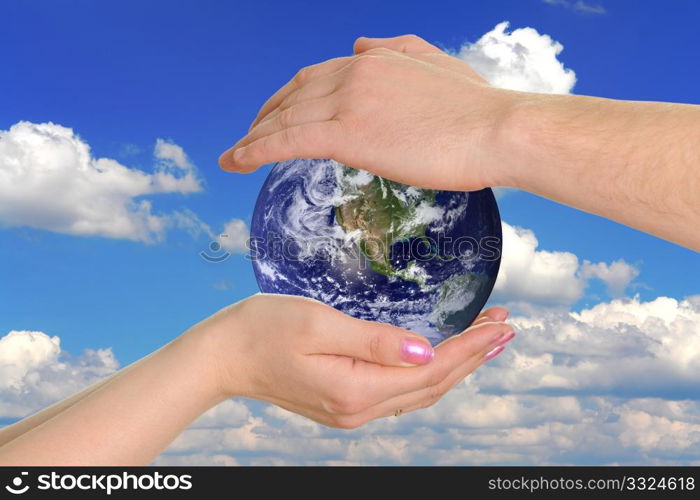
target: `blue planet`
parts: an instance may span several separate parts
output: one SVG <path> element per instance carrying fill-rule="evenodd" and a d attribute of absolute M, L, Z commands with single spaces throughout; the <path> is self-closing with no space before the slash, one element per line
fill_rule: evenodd
<path fill-rule="evenodd" d="M 354 317 L 393 324 L 424 335 L 434 345 L 464 330 L 476 317 L 488 299 L 498 274 L 502 245 L 501 222 L 495 198 L 490 189 L 469 192 L 422 189 L 392 181 L 330 160 L 298 159 L 275 164 L 259 193 L 252 220 L 250 246 L 255 276 L 262 292 L 297 295 L 316 299 Z"/>

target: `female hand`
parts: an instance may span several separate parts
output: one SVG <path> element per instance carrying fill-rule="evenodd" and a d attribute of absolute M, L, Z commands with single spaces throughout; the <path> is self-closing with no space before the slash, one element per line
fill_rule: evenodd
<path fill-rule="evenodd" d="M 231 171 L 249 172 L 267 163 L 295 158 L 331 158 L 354 167 L 364 169 L 396 181 L 428 188 L 474 190 L 505 183 L 500 167 L 508 163 L 500 131 L 517 94 L 491 87 L 466 63 L 445 53 L 418 37 L 408 35 L 391 39 L 358 39 L 355 45 L 356 56 L 334 59 L 303 69 L 265 103 L 246 136 L 220 157 L 221 168 Z"/>
<path fill-rule="evenodd" d="M 219 374 L 220 391 L 224 397 L 242 396 L 265 400 L 329 426 L 353 429 L 370 420 L 429 406 L 436 402 L 451 388 L 485 362 L 503 350 L 503 345 L 514 336 L 512 327 L 503 322 L 508 312 L 502 308 L 492 308 L 482 313 L 470 329 L 443 342 L 433 351 L 426 339 L 416 334 L 390 325 L 355 319 L 317 301 L 299 297 L 258 294 L 223 310 L 205 322 L 214 339 L 213 358 Z"/>
<path fill-rule="evenodd" d="M 150 463 L 185 427 L 211 407 L 232 396 L 245 396 L 266 400 L 330 426 L 349 428 L 358 426 L 372 419 L 433 404 L 449 389 L 485 361 L 497 355 L 514 333 L 503 321 L 508 313 L 500 307 L 486 310 L 467 331 L 442 343 L 434 352 L 421 336 L 392 326 L 354 319 L 318 302 L 305 298 L 275 295 L 257 295 L 222 310 L 198 324 L 162 348 L 80 392 L 0 431 L 0 465 L 129 465 Z"/>

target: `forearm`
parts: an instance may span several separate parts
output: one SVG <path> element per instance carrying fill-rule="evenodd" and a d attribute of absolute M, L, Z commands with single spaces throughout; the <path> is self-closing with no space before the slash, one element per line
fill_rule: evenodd
<path fill-rule="evenodd" d="M 560 96 L 527 94 L 526 98 L 518 100 L 507 126 L 508 149 L 513 152 L 503 184 L 520 188 L 551 199 L 622 223 L 700 251 L 700 106 L 663 103 L 620 101 L 581 96 Z"/>
<path fill-rule="evenodd" d="M 199 325 L 182 336 L 144 359 L 98 384 L 48 410 L 43 416 L 37 415 L 34 422 L 25 424 L 0 450 L 0 464 L 45 465 L 66 465 L 70 464 L 91 465 L 147 464 L 156 456 L 193 420 L 223 399 L 218 390 L 206 338 Z"/>
<path fill-rule="evenodd" d="M 147 356 L 123 368 L 114 374 L 99 381 L 87 387 L 83 390 L 48 407 L 42 410 L 0 430 L 0 456 L 2 453 L 2 447 L 19 436 L 38 426 L 57 415 L 66 409 L 74 405 L 109 382 L 128 373 L 133 368 L 148 360 L 150 356 Z"/>

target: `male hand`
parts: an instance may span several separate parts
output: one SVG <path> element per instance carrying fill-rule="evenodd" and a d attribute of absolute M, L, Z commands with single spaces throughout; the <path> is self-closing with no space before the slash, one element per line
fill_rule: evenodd
<path fill-rule="evenodd" d="M 506 164 L 507 149 L 501 146 L 501 128 L 517 93 L 492 88 L 466 63 L 447 54 L 414 35 L 386 39 L 359 38 L 355 44 L 355 55 L 331 60 L 303 69 L 264 104 L 246 136 L 220 157 L 221 168 L 231 171 L 249 172 L 267 163 L 297 158 L 329 158 L 404 183 L 430 188 L 460 190 L 475 190 L 500 184 L 505 174 L 501 167 Z"/>

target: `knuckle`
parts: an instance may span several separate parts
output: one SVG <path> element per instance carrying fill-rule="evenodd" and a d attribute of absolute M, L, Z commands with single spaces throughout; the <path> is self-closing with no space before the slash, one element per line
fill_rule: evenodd
<path fill-rule="evenodd" d="M 292 101 L 293 97 L 294 99 L 295 93 L 293 92 L 283 98 L 279 104 L 278 108 L 280 111 L 286 109 L 290 107 L 294 104 Z"/>
<path fill-rule="evenodd" d="M 310 78 L 312 70 L 311 67 L 307 66 L 302 68 L 297 72 L 293 78 L 293 82 L 298 86 L 302 85 Z"/>
<path fill-rule="evenodd" d="M 392 50 L 385 47 L 375 47 L 365 52 L 366 55 L 370 56 L 385 55 L 389 54 L 393 52 Z M 372 58 L 366 58 L 369 59 L 374 59 Z"/>
<path fill-rule="evenodd" d="M 377 361 L 381 360 L 382 349 L 383 343 L 383 338 L 378 335 L 368 335 L 366 339 L 366 351 L 370 361 Z"/>
<path fill-rule="evenodd" d="M 296 113 L 293 107 L 287 107 L 280 112 L 277 117 L 278 122 L 281 127 L 286 128 L 290 126 L 294 122 L 294 118 Z"/>
<path fill-rule="evenodd" d="M 286 145 L 294 145 L 298 143 L 300 139 L 299 135 L 299 131 L 294 127 L 289 128 L 285 128 L 282 132 L 282 136 L 281 141 Z"/>
<path fill-rule="evenodd" d="M 430 390 L 435 387 L 439 386 L 444 379 L 444 374 L 443 370 L 432 370 L 427 373 L 425 381 L 425 387 Z"/>
<path fill-rule="evenodd" d="M 428 388 L 427 400 L 425 401 L 428 403 L 427 406 L 431 406 L 441 398 L 444 393 L 442 385 L 438 384 Z"/>
<path fill-rule="evenodd" d="M 420 407 L 421 409 L 425 409 L 430 407 L 437 403 L 437 401 L 441 398 L 437 397 L 438 398 L 432 397 L 428 397 L 430 398 L 427 398 L 421 402 Z"/>
<path fill-rule="evenodd" d="M 376 71 L 381 61 L 376 56 L 380 54 L 376 51 L 380 49 L 370 49 L 370 50 L 357 57 L 353 63 L 348 66 L 349 71 L 351 76 L 363 77 Z"/>
<path fill-rule="evenodd" d="M 252 143 L 248 148 L 255 148 L 256 152 L 260 155 L 264 156 L 270 153 L 273 147 L 273 143 L 270 137 L 264 137 L 257 140 Z"/>

